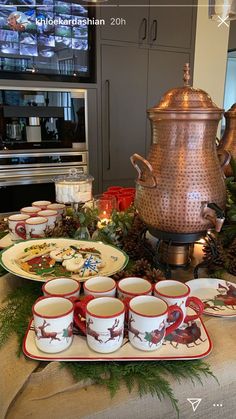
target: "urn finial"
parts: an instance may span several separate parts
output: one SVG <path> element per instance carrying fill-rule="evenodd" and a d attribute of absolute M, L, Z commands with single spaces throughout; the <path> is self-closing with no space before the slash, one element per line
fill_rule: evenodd
<path fill-rule="evenodd" d="M 183 71 L 184 69 L 184 75 L 183 79 L 184 83 L 184 86 L 190 86 L 189 82 L 191 78 L 190 73 L 190 67 L 189 63 L 185 63 L 184 67 Z"/>

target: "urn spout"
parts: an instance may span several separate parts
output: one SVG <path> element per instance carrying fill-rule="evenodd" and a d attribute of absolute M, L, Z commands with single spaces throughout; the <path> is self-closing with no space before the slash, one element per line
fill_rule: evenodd
<path fill-rule="evenodd" d="M 209 220 L 214 225 L 216 232 L 220 232 L 224 222 L 225 218 L 225 216 L 224 212 L 217 204 L 213 203 L 209 203 L 207 204 L 206 204 L 203 210 L 203 216 L 204 218 Z"/>

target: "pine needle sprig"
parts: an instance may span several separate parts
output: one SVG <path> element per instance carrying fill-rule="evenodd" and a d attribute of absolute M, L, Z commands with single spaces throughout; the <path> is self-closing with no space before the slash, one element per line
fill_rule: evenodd
<path fill-rule="evenodd" d="M 130 393 L 136 387 L 141 397 L 146 394 L 151 394 L 154 398 L 156 395 L 160 401 L 167 397 L 171 402 L 178 415 L 178 401 L 174 396 L 171 386 L 168 380 L 168 374 L 179 381 L 189 378 L 194 385 L 197 381 L 203 385 L 202 376 L 211 377 L 218 381 L 206 363 L 200 360 L 190 361 L 165 361 L 157 362 L 153 361 L 149 362 L 111 362 L 107 363 L 101 362 L 89 362 L 85 363 L 71 362 L 72 363 L 62 362 L 62 366 L 69 369 L 76 381 L 80 381 L 90 379 L 93 383 L 105 386 L 113 397 L 119 389 L 123 380 Z"/>
<path fill-rule="evenodd" d="M 194 385 L 197 380 L 203 386 L 202 376 L 208 377 L 209 376 L 213 378 L 219 384 L 217 377 L 211 372 L 209 365 L 201 360 L 185 360 L 183 361 L 174 362 L 168 361 L 162 361 L 160 364 L 160 369 L 167 372 L 180 382 L 182 378 L 183 379 L 190 379 Z"/>
<path fill-rule="evenodd" d="M 11 292 L 7 297 L 4 302 L 5 303 L 0 310 L 0 347 L 2 347 L 10 337 L 14 332 L 17 336 L 19 345 L 18 355 L 20 354 L 22 342 L 26 331 L 29 320 L 32 315 L 32 306 L 35 301 L 39 296 L 42 293 L 40 292 L 41 284 L 37 283 L 29 283 L 24 287 L 20 287 Z"/>

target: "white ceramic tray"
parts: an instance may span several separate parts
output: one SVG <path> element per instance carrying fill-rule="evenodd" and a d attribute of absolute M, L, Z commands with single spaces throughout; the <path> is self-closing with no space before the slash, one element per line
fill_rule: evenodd
<path fill-rule="evenodd" d="M 51 361 L 129 361 L 174 360 L 179 360 L 198 359 L 206 357 L 212 351 L 212 343 L 205 327 L 201 320 L 193 322 L 183 329 L 179 329 L 174 332 L 173 340 L 169 341 L 171 334 L 167 338 L 161 348 L 148 352 L 144 352 L 134 348 L 127 339 L 124 340 L 123 345 L 118 351 L 110 354 L 100 354 L 93 351 L 88 347 L 85 336 L 75 335 L 71 346 L 66 350 L 57 354 L 50 354 L 41 352 L 36 346 L 33 321 L 31 320 L 23 342 L 23 351 L 26 356 L 34 360 Z"/>

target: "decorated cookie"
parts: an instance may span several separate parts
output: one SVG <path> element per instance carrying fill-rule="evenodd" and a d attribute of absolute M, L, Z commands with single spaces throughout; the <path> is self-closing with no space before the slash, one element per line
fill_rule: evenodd
<path fill-rule="evenodd" d="M 100 269 L 105 266 L 105 265 L 99 257 L 93 255 L 89 255 L 85 260 L 82 268 L 80 269 L 79 274 L 81 277 L 86 276 L 84 277 L 95 275 L 99 272 L 99 268 Z"/>

